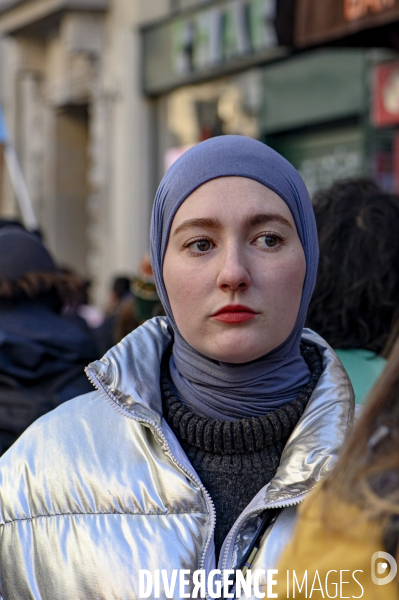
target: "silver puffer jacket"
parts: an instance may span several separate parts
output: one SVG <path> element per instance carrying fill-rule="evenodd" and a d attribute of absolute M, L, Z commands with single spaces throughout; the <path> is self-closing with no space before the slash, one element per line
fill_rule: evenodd
<path fill-rule="evenodd" d="M 172 340 L 166 318 L 156 318 L 140 327 L 88 368 L 88 376 L 98 390 L 65 403 L 33 424 L 0 460 L 0 572 L 2 593 L 5 600 L 127 600 L 139 598 L 139 570 L 172 569 L 215 569 L 214 537 L 215 513 L 212 501 L 171 430 L 163 418 L 160 391 L 160 364 L 162 355 Z M 317 483 L 330 472 L 352 420 L 353 396 L 350 383 L 337 357 L 321 338 L 305 329 L 303 339 L 316 346 L 322 355 L 324 371 L 298 424 L 285 447 L 277 473 L 271 482 L 257 494 L 235 523 L 224 542 L 219 561 L 219 569 L 233 568 L 247 548 L 259 523 L 260 514 L 266 507 L 284 507 L 264 538 L 253 568 L 273 568 L 292 533 L 296 506 Z M 174 598 L 179 598 L 178 586 Z"/>

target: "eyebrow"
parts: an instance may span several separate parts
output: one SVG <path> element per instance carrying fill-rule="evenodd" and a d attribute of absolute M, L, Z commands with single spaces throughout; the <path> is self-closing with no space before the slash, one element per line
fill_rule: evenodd
<path fill-rule="evenodd" d="M 177 227 L 173 234 L 175 236 L 184 231 L 195 227 L 209 229 L 218 230 L 222 228 L 222 224 L 218 219 L 212 218 L 193 218 L 185 221 Z M 245 225 L 249 227 L 265 224 L 271 222 L 278 222 L 293 229 L 291 223 L 281 215 L 278 213 L 261 213 L 247 217 L 245 220 Z"/>
<path fill-rule="evenodd" d="M 210 218 L 196 218 L 190 219 L 185 221 L 175 229 L 173 236 L 174 236 L 185 230 L 196 227 L 201 228 L 212 229 L 216 230 L 222 228 L 222 224 L 218 219 Z"/>
<path fill-rule="evenodd" d="M 281 215 L 278 213 L 262 213 L 246 218 L 246 224 L 251 227 L 254 226 L 259 225 L 273 221 L 279 222 L 283 225 L 290 227 L 292 229 L 291 223 Z"/>

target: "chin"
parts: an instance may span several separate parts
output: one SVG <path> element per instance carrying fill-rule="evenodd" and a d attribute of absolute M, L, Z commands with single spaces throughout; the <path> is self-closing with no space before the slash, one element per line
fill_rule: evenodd
<path fill-rule="evenodd" d="M 237 364 L 244 364 L 260 358 L 265 353 L 259 354 L 247 353 L 246 354 L 240 353 L 239 355 L 235 354 L 230 355 L 226 355 L 216 358 L 217 361 L 225 363 Z"/>
<path fill-rule="evenodd" d="M 244 344 L 242 340 L 237 340 L 233 343 L 225 344 L 217 344 L 217 350 L 215 351 L 216 344 L 211 347 L 207 346 L 207 351 L 203 351 L 204 354 L 217 361 L 226 363 L 239 364 L 250 362 L 259 358 L 271 350 L 269 349 L 258 345 L 253 341 L 249 344 L 247 339 Z"/>

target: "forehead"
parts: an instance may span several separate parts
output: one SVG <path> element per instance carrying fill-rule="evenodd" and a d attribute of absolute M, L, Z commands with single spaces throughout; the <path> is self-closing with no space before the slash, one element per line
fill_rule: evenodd
<path fill-rule="evenodd" d="M 203 184 L 190 194 L 178 209 L 173 220 L 172 230 L 182 222 L 188 219 L 206 217 L 216 217 L 223 222 L 241 220 L 252 214 L 263 212 L 269 212 L 279 214 L 295 226 L 292 214 L 288 206 L 278 194 L 255 180 L 243 177 L 230 177 L 215 178 Z"/>

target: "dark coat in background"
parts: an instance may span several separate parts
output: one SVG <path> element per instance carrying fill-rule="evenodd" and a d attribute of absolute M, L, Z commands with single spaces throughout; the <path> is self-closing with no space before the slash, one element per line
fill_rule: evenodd
<path fill-rule="evenodd" d="M 59 314 L 50 308 L 38 303 L 25 302 L 10 306 L 0 306 L 0 453 L 3 453 L 30 424 L 39 417 L 67 400 L 91 391 L 92 387 L 84 372 L 84 366 L 97 358 L 97 352 L 89 331 L 85 323 Z"/>

